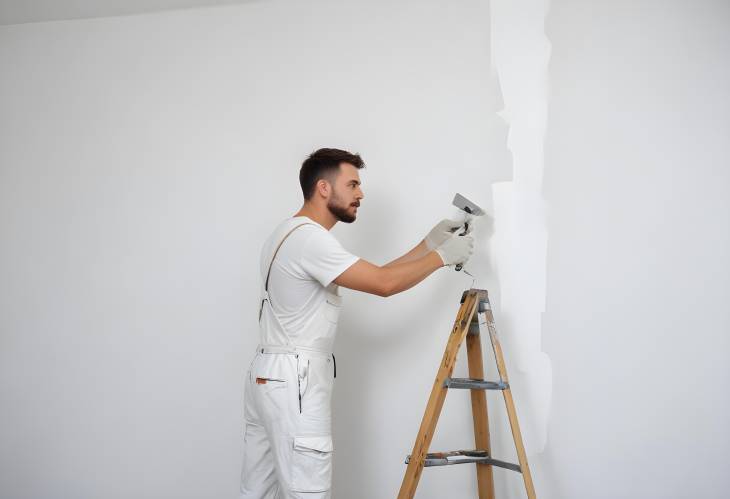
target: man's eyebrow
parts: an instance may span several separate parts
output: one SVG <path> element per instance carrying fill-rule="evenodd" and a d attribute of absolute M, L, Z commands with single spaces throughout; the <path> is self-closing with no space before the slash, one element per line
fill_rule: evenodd
<path fill-rule="evenodd" d="M 356 180 L 352 179 L 354 180 L 350 180 L 349 183 L 354 183 L 356 185 L 360 185 L 361 183 L 360 181 Z"/>

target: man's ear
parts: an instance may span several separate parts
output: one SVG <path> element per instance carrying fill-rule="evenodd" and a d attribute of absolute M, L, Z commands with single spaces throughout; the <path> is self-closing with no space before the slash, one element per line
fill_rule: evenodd
<path fill-rule="evenodd" d="M 323 179 L 319 179 L 316 184 L 316 190 L 318 194 L 324 198 L 330 197 L 331 189 L 331 184 L 327 180 Z"/>

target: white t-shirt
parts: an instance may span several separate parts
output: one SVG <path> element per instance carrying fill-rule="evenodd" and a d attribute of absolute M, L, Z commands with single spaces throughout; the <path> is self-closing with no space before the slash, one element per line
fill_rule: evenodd
<path fill-rule="evenodd" d="M 301 216 L 285 220 L 276 228 L 263 245 L 261 256 L 261 274 L 265 280 L 269 260 L 280 240 L 277 236 L 283 237 L 282 226 L 286 225 L 291 228 L 302 223 L 308 224 L 294 230 L 286 239 L 279 250 L 273 263 L 269 280 L 269 296 L 274 311 L 286 331 L 296 331 L 307 324 L 326 297 L 326 289 L 337 295 L 339 286 L 331 282 L 360 259 L 346 251 L 333 235 L 325 228 L 307 217 Z"/>

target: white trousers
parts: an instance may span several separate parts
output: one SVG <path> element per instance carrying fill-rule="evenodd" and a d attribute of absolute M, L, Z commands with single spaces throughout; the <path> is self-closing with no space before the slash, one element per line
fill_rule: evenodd
<path fill-rule="evenodd" d="M 257 352 L 246 378 L 244 410 L 245 425 L 244 438 L 244 457 L 239 499 L 330 499 L 332 475 L 331 398 L 334 377 L 332 357 Z"/>

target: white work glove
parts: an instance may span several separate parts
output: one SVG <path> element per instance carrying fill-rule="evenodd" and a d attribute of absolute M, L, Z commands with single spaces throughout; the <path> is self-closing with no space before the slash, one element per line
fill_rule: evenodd
<path fill-rule="evenodd" d="M 424 240 L 429 251 L 437 248 L 451 237 L 455 233 L 464 226 L 464 221 L 447 219 L 444 219 L 432 228 Z M 467 235 L 473 230 L 473 224 L 470 223 L 468 228 Z"/>
<path fill-rule="evenodd" d="M 474 240 L 472 236 L 468 235 L 463 236 L 451 235 L 448 239 L 435 250 L 441 258 L 445 266 L 451 265 L 464 264 L 467 262 L 474 252 Z"/>

